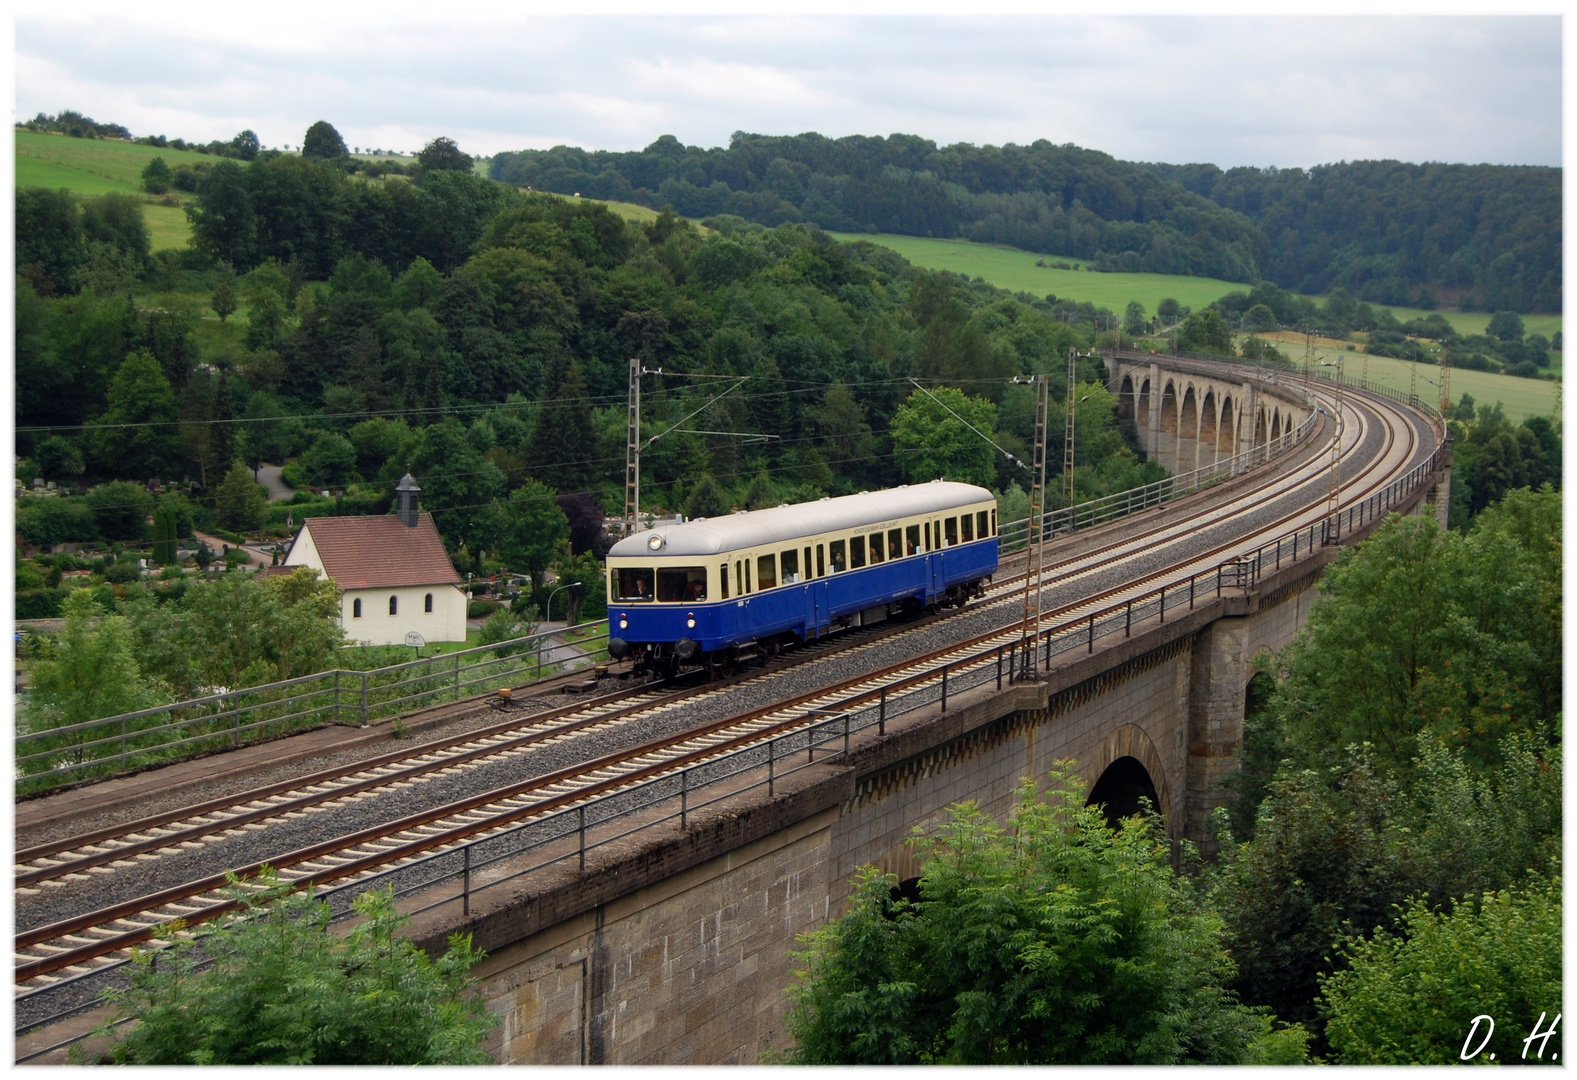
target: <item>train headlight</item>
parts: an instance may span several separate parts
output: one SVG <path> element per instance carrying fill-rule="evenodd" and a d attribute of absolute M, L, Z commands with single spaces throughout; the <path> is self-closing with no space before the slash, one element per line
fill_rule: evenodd
<path fill-rule="evenodd" d="M 654 535 L 649 538 L 647 542 L 649 550 L 656 551 L 660 550 L 664 544 L 664 538 L 660 535 Z"/>
<path fill-rule="evenodd" d="M 695 619 L 693 613 L 687 613 L 687 623 L 686 621 L 687 628 L 693 629 L 695 626 Z"/>
<path fill-rule="evenodd" d="M 628 625 L 627 616 L 621 613 L 619 620 L 619 625 L 620 629 L 627 629 Z"/>

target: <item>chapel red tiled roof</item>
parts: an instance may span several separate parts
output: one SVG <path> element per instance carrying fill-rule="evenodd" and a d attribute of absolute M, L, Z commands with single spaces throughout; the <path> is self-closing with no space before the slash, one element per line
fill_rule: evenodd
<path fill-rule="evenodd" d="M 422 512 L 415 528 L 406 526 L 397 515 L 371 516 L 313 517 L 305 520 L 303 530 L 309 532 L 327 574 L 343 589 L 377 588 L 434 584 L 463 584 L 446 552 L 430 513 Z"/>

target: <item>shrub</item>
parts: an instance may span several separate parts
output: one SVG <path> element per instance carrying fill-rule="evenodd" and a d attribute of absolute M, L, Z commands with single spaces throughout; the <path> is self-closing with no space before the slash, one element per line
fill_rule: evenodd
<path fill-rule="evenodd" d="M 451 935 L 447 954 L 435 961 L 395 931 L 410 918 L 396 912 L 390 891 L 371 890 L 354 900 L 363 921 L 344 936 L 329 932 L 330 908 L 309 893 L 290 895 L 290 886 L 269 873 L 261 893 L 242 889 L 232 877 L 232 892 L 246 907 L 217 928 L 200 930 L 201 948 L 213 965 L 200 974 L 193 940 L 177 940 L 171 949 L 139 953 L 131 966 L 129 987 L 109 994 L 121 1017 L 141 1021 L 121 1029 L 108 1057 L 122 1064 L 248 1064 L 486 1064 L 490 1059 L 479 1043 L 496 1021 L 475 994 L 468 972 L 482 957 L 467 935 Z"/>
<path fill-rule="evenodd" d="M 99 539 L 98 523 L 91 507 L 81 498 L 30 498 L 19 504 L 16 515 L 16 530 L 26 544 L 36 546 L 75 542 L 90 542 Z"/>
<path fill-rule="evenodd" d="M 472 599 L 467 606 L 467 619 L 486 618 L 501 610 L 502 606 L 498 601 L 478 599 Z"/>
<path fill-rule="evenodd" d="M 61 588 L 41 588 L 15 592 L 15 619 L 40 619 L 59 618 L 62 614 L 64 597 L 72 590 Z"/>

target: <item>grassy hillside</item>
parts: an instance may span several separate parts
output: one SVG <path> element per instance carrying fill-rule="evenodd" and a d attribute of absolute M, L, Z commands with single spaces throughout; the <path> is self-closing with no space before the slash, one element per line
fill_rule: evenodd
<path fill-rule="evenodd" d="M 1004 245 L 987 245 L 964 240 L 924 238 L 890 234 L 832 233 L 837 239 L 847 241 L 866 240 L 890 248 L 918 266 L 981 277 L 993 285 L 1038 296 L 1050 294 L 1082 303 L 1087 301 L 1120 313 L 1131 300 L 1138 300 L 1152 314 L 1160 300 L 1170 297 L 1197 309 L 1244 285 L 1216 279 L 1141 273 L 1099 273 L 1088 270 L 1062 270 L 1035 266 L 1038 255 Z M 1054 257 L 1058 261 L 1084 264 L 1073 257 Z"/>
<path fill-rule="evenodd" d="M 1465 392 L 1479 404 L 1502 403 L 1508 418 L 1515 424 L 1530 415 L 1556 415 L 1560 391 L 1556 382 L 1453 368 L 1450 377 L 1451 399 L 1457 402 Z M 1411 364 L 1402 360 L 1347 351 L 1347 343 L 1316 337 L 1314 341 L 1314 363 L 1336 363 L 1338 355 L 1344 356 L 1345 374 L 1354 380 L 1363 377 L 1405 392 L 1411 388 Z M 1418 364 L 1416 389 L 1421 399 L 1433 404 L 1438 402 L 1438 367 L 1433 364 Z M 1301 366 L 1305 351 L 1304 335 L 1284 331 L 1263 336 L 1274 340 L 1283 353 Z"/>
<path fill-rule="evenodd" d="M 1161 299 L 1170 297 L 1197 310 L 1231 291 L 1246 291 L 1247 285 L 1215 279 L 1143 273 L 1100 273 L 1084 269 L 1078 271 L 1036 267 L 1037 255 L 1007 246 L 889 234 L 832 233 L 838 239 L 848 241 L 868 240 L 892 249 L 916 265 L 979 277 L 997 286 L 1041 296 L 1050 293 L 1082 303 L 1088 301 L 1121 314 L 1129 301 L 1138 300 L 1152 315 Z M 1441 311 L 1461 334 L 1483 334 L 1490 313 Z M 1559 314 L 1530 314 L 1522 316 L 1527 332 L 1551 336 L 1563 327 Z M 1391 307 L 1394 316 L 1403 322 L 1428 314 L 1420 309 Z M 1073 257 L 1047 256 L 1047 261 L 1081 262 Z"/>
<path fill-rule="evenodd" d="M 75 139 L 62 135 L 19 130 L 15 132 L 15 182 L 18 187 L 64 188 L 85 196 L 121 192 L 144 195 L 140 175 L 152 157 L 163 157 L 172 168 L 181 162 L 211 164 L 218 159 L 193 152 L 106 140 Z M 144 211 L 153 250 L 185 247 L 190 237 L 189 225 L 179 205 L 168 205 L 149 195 Z"/>

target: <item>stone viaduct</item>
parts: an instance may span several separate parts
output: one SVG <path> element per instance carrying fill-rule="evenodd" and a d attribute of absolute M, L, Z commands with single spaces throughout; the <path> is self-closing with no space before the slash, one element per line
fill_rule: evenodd
<path fill-rule="evenodd" d="M 1134 421 L 1141 451 L 1176 474 L 1191 472 L 1274 440 L 1295 428 L 1310 414 L 1306 399 L 1285 387 L 1255 378 L 1253 370 L 1245 367 L 1242 381 L 1225 380 L 1215 368 L 1170 358 L 1163 363 L 1155 357 L 1119 356 L 1108 359 L 1109 389 L 1117 397 L 1119 418 Z"/>
<path fill-rule="evenodd" d="M 416 940 L 440 951 L 446 934 L 467 930 L 489 955 L 476 972 L 489 1009 L 500 1017 L 492 1048 L 500 1064 L 750 1064 L 789 1042 L 783 1027 L 797 935 L 840 913 L 855 869 L 871 863 L 905 880 L 918 872 L 908 837 L 941 823 L 950 804 L 970 798 L 999 817 L 1006 814 L 1021 777 L 1044 777 L 1057 760 L 1072 758 L 1092 795 L 1121 807 L 1149 794 L 1173 837 L 1204 841 L 1207 816 L 1222 800 L 1218 781 L 1236 766 L 1252 662 L 1261 652 L 1281 650 L 1303 626 L 1319 575 L 1338 549 L 1306 556 L 1260 578 L 1254 587 L 1206 597 L 1161 621 L 1134 622 L 1132 636 L 1056 658 L 1042 682 L 980 687 L 914 714 L 779 783 L 772 798 L 762 790 L 711 814 L 692 813 L 685 828 L 673 822 L 589 854 L 584 869 L 573 864 L 476 896 L 466 917 L 453 905 L 417 918 Z M 1111 361 L 1111 383 L 1139 423 L 1141 444 L 1171 469 L 1212 462 L 1296 426 L 1309 413 L 1305 397 L 1291 388 L 1224 380 L 1186 362 L 1118 358 Z M 1412 513 L 1439 496 L 1437 483 L 1413 491 L 1392 508 Z M 1216 497 L 1200 493 L 1170 505 L 1183 511 Z M 1078 534 L 1059 543 L 1075 549 L 1092 541 Z M 1374 519 L 1343 539 L 1362 539 Z M 1227 479 L 1229 489 L 1252 479 Z"/>

